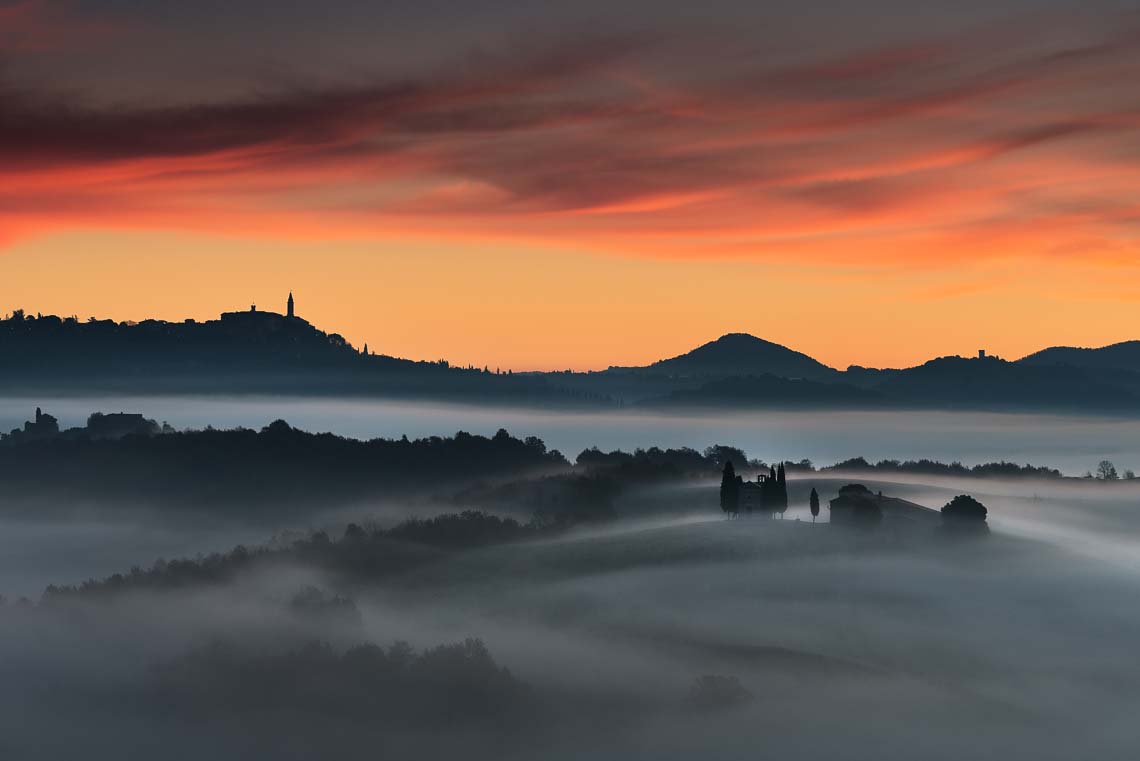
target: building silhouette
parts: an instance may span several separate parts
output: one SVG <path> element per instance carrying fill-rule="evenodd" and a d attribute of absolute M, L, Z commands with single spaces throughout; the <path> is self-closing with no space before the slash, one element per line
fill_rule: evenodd
<path fill-rule="evenodd" d="M 25 422 L 22 428 L 15 428 L 7 434 L 0 433 L 0 443 L 10 444 L 59 438 L 72 440 L 79 439 L 119 439 L 129 435 L 157 435 L 165 430 L 156 421 L 146 418 L 142 414 L 121 412 L 113 413 L 92 413 L 88 418 L 85 426 L 60 430 L 57 418 L 36 407 L 34 419 Z"/>
<path fill-rule="evenodd" d="M 786 477 L 782 463 L 779 468 L 772 466 L 768 473 L 757 474 L 756 481 L 745 481 L 737 476 L 740 501 L 740 509 L 747 513 L 757 512 L 771 514 L 787 507 L 787 494 Z"/>
<path fill-rule="evenodd" d="M 34 419 L 24 423 L 22 427 L 14 429 L 7 435 L 0 433 L 0 439 L 13 442 L 46 439 L 59 435 L 60 431 L 57 418 L 49 414 L 43 412 L 41 408 L 36 407 Z"/>
<path fill-rule="evenodd" d="M 255 303 L 251 305 L 248 311 L 222 313 L 220 317 L 223 322 L 232 326 L 239 325 L 249 328 L 272 329 L 276 327 L 282 327 L 288 323 L 292 323 L 308 325 L 309 323 L 296 315 L 295 301 L 291 291 L 287 298 L 285 314 L 268 311 L 258 310 Z"/>
<path fill-rule="evenodd" d="M 31 438 L 48 437 L 56 435 L 59 431 L 58 422 L 54 416 L 42 412 L 41 408 L 37 407 L 35 411 L 35 416 L 34 421 L 26 421 L 23 430 L 24 434 Z"/>
<path fill-rule="evenodd" d="M 875 526 L 885 521 L 897 525 L 907 524 L 933 526 L 941 525 L 941 514 L 937 511 L 901 498 L 885 496 L 881 491 L 876 493 L 861 484 L 849 484 L 840 488 L 838 496 L 829 502 L 829 519 L 832 524 L 862 526 L 866 527 Z"/>

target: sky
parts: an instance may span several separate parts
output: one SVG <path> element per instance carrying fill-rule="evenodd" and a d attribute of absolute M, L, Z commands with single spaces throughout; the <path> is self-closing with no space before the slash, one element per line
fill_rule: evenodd
<path fill-rule="evenodd" d="M 204 319 L 251 304 L 280 312 L 291 289 L 300 315 L 375 352 L 507 369 L 586 369 L 643 363 L 678 354 L 726 332 L 749 332 L 810 354 L 831 365 L 903 366 L 983 348 L 1011 359 L 1053 344 L 1096 346 L 1140 337 L 1140 4 L 1128 2 L 866 0 L 858 3 L 636 0 L 532 3 L 519 0 L 316 1 L 0 0 L 0 309 L 127 319 Z"/>

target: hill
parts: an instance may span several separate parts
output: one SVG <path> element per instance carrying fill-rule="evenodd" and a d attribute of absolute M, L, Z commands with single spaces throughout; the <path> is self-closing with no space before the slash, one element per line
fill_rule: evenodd
<path fill-rule="evenodd" d="M 446 438 L 356 440 L 327 433 L 308 433 L 279 420 L 257 431 L 245 429 L 134 432 L 117 438 L 67 432 L 0 436 L 0 512 L 32 500 L 37 511 L 74 508 L 78 504 L 97 502 L 126 507 L 164 506 L 212 511 L 219 516 L 280 519 L 292 511 L 308 511 L 314 504 L 329 508 L 383 498 L 404 497 L 486 480 L 557 473 L 570 469 L 567 460 L 536 437 L 516 438 L 503 429 L 492 438 L 460 432 Z"/>
<path fill-rule="evenodd" d="M 861 409 L 883 407 L 888 401 L 872 389 L 865 389 L 842 383 L 827 383 L 801 379 L 789 379 L 765 374 L 757 376 L 729 377 L 707 381 L 696 388 L 675 390 L 665 396 L 647 400 L 641 406 L 653 408 L 756 407 L 857 408 Z"/>
<path fill-rule="evenodd" d="M 1018 364 L 1036 366 L 1050 366 L 1065 365 L 1082 368 L 1107 369 L 1119 369 L 1140 372 L 1140 341 L 1133 340 L 1097 348 L 1083 348 L 1058 346 L 1045 349 L 1018 360 Z"/>
<path fill-rule="evenodd" d="M 29 316 L 18 310 L 0 323 L 0 390 L 12 392 L 100 392 L 142 394 L 163 393 L 285 393 L 290 394 L 407 396 L 470 400 L 504 400 L 513 403 L 565 404 L 605 403 L 587 391 L 567 389 L 556 376 L 491 372 L 487 369 L 453 367 L 445 361 L 429 362 L 408 360 L 357 349 L 337 333 L 325 333 L 298 316 L 251 309 L 247 311 L 223 313 L 217 320 L 173 322 L 149 319 L 140 322 L 67 318 L 50 315 Z"/>
<path fill-rule="evenodd" d="M 612 368 L 613 370 L 638 371 L 688 377 L 700 377 L 704 378 L 770 375 L 790 379 L 835 380 L 837 371 L 804 354 L 775 343 L 744 333 L 730 333 L 679 356 L 661 360 L 645 367 L 635 368 Z"/>
<path fill-rule="evenodd" d="M 387 356 L 355 347 L 338 334 L 323 332 L 290 310 L 283 314 L 255 309 L 225 313 L 215 320 L 121 322 L 26 315 L 20 310 L 0 322 L 0 393 L 273 394 L 415 398 L 502 405 L 611 408 L 628 405 L 664 408 L 690 406 L 900 407 L 1140 413 L 1140 340 L 1094 349 L 1053 347 L 1011 363 L 995 357 L 941 357 L 912 368 L 881 370 L 853 366 L 841 372 L 788 347 L 743 333 L 730 333 L 678 356 L 637 367 L 614 366 L 599 372 L 502 372 Z"/>
<path fill-rule="evenodd" d="M 1039 366 L 1010 362 L 994 357 L 971 358 L 943 357 L 886 376 L 873 388 L 897 404 L 918 407 L 1029 410 L 1048 409 L 1062 411 L 1115 411 L 1135 413 L 1140 410 L 1140 375 L 1123 371 L 1087 369 L 1065 365 Z"/>

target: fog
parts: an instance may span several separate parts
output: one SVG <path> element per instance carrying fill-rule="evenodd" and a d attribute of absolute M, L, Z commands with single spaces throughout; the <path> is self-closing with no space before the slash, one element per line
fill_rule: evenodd
<path fill-rule="evenodd" d="M 88 503 L 56 509 L 6 503 L 0 530 L 0 759 L 296 759 L 319 758 L 610 759 L 753 758 L 818 759 L 1133 759 L 1136 747 L 1133 716 L 1140 707 L 1140 553 L 1140 481 L 790 472 L 784 518 L 724 518 L 713 479 L 656 482 L 619 493 L 612 520 L 462 549 L 371 544 L 377 571 L 347 572 L 292 542 L 318 528 L 353 553 L 346 524 L 390 526 L 406 518 L 467 509 L 465 502 L 397 497 L 334 505 L 249 521 L 223 511 Z M 138 411 L 178 426 L 258 426 L 281 416 L 301 427 L 365 436 L 491 433 L 501 426 L 574 454 L 582 448 L 735 444 L 764 459 L 809 457 L 821 465 L 851 456 L 1026 461 L 1081 473 L 1105 456 L 1128 468 L 1140 450 L 1127 423 L 1086 418 L 878 413 L 760 413 L 729 417 L 588 416 L 416 405 L 293 400 L 87 399 L 40 402 L 68 426 L 97 409 Z M 966 538 L 888 524 L 871 531 L 829 524 L 827 501 L 850 481 L 935 509 L 966 493 L 987 505 L 989 533 Z M 237 545 L 278 547 L 224 575 L 164 569 L 150 585 L 122 582 L 40 597 L 47 584 L 72 584 L 170 560 L 229 550 Z M 0 423 L 9 428 L 28 415 L 26 400 L 3 400 Z M 806 506 L 813 487 L 825 504 L 816 524 Z M 501 505 L 522 521 L 519 504 Z"/>
<path fill-rule="evenodd" d="M 228 550 L 238 545 L 252 546 L 276 542 L 316 530 L 342 531 L 347 522 L 373 521 L 389 525 L 424 512 L 424 507 L 399 500 L 385 500 L 325 509 L 317 504 L 306 517 L 286 516 L 273 525 L 264 520 L 252 523 L 241 516 L 197 516 L 151 504 L 147 509 L 120 510 L 118 506 L 95 502 L 69 506 L 67 511 L 36 516 L 37 509 L 47 514 L 42 506 L 0 516 L 0 594 L 10 599 L 25 597 L 35 600 L 48 584 L 73 584 L 122 572 L 133 566 L 149 567 L 155 560 L 193 557 Z"/>
<path fill-rule="evenodd" d="M 23 596 L 35 599 L 49 583 L 75 583 L 88 578 L 106 576 L 134 565 L 148 565 L 157 558 L 192 557 L 200 553 L 228 549 L 236 544 L 248 544 L 265 540 L 264 531 L 228 526 L 211 529 L 186 525 L 163 527 L 156 521 L 119 520 L 88 516 L 81 519 L 37 521 L 30 519 L 0 519 L 0 593 L 12 598 Z"/>
<path fill-rule="evenodd" d="M 280 417 L 307 431 L 328 431 L 357 438 L 448 435 L 460 430 L 489 436 L 502 427 L 517 435 L 536 435 L 571 457 L 587 447 L 631 450 L 638 447 L 702 447 L 718 443 L 733 444 L 766 461 L 811 459 L 818 464 L 828 464 L 852 457 L 957 460 L 967 464 L 1001 460 L 1052 466 L 1069 475 L 1081 475 L 1106 457 L 1122 468 L 1140 469 L 1140 425 L 1135 419 L 1069 415 L 912 411 L 732 411 L 704 414 L 662 414 L 625 411 L 572 412 L 406 401 L 280 397 L 0 397 L 0 430 L 10 430 L 29 418 L 37 405 L 57 416 L 62 427 L 81 425 L 92 411 L 130 411 L 183 428 L 248 426 L 257 429 Z"/>
<path fill-rule="evenodd" d="M 1140 554 L 1136 551 L 1140 537 L 1140 483 L 1124 481 L 1108 483 L 1091 481 L 983 480 L 947 479 L 941 483 L 925 484 L 918 481 L 904 482 L 895 481 L 884 487 L 923 504 L 933 505 L 944 504 L 953 494 L 968 492 L 982 501 L 991 509 L 990 525 L 1005 534 L 1036 540 L 1063 550 L 1072 555 L 1079 555 L 1140 574 Z"/>
<path fill-rule="evenodd" d="M 467 758 L 746 758 L 1007 759 L 1134 758 L 1133 716 L 1140 705 L 1140 664 L 1133 655 L 1140 633 L 1140 569 L 1125 550 L 1140 530 L 1140 488 L 1122 483 L 900 479 L 863 481 L 875 489 L 933 506 L 967 490 L 990 505 L 992 534 L 982 539 L 951 543 L 812 525 L 799 507 L 812 485 L 829 497 L 845 478 L 796 478 L 789 487 L 793 507 L 782 520 L 721 518 L 712 483 L 646 490 L 622 500 L 618 522 L 553 538 L 457 553 L 385 580 L 349 582 L 301 565 L 243 574 L 227 584 L 122 594 L 106 599 L 30 609 L 8 603 L 0 612 L 6 634 L 0 648 L 0 750 L 5 758 L 269 758 L 437 756 L 461 753 Z M 419 651 L 471 637 L 480 637 L 495 661 L 525 686 L 525 700 L 505 699 L 495 717 L 443 719 L 446 690 L 424 702 L 424 714 L 387 721 L 383 710 L 345 708 L 335 687 L 304 680 L 270 708 L 253 710 L 236 696 L 245 689 L 197 660 L 179 668 L 187 654 L 218 640 L 244 652 L 226 665 L 293 651 L 315 638 L 329 643 L 335 652 L 320 664 L 358 643 L 406 640 Z M 306 585 L 353 599 L 359 618 L 303 617 L 290 613 L 289 598 Z M 733 676 L 753 699 L 701 708 L 687 697 L 697 676 Z M 91 530 L 109 555 L 127 547 L 104 541 L 108 527 L 70 526 L 77 536 Z M 37 537 L 26 533 L 11 544 L 28 547 L 11 567 L 31 558 Z M 178 549 L 171 535 L 139 539 Z M 213 676 L 177 681 L 202 670 Z"/>

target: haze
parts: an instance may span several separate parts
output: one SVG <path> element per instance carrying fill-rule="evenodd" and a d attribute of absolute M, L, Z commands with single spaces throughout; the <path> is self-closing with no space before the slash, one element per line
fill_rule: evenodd
<path fill-rule="evenodd" d="M 759 750 L 792 758 L 865 757 L 857 749 L 874 747 L 874 758 L 1066 759 L 1086 753 L 1105 759 L 1128 759 L 1135 749 L 1131 718 L 1140 703 L 1132 650 L 1140 628 L 1140 570 L 1131 551 L 1140 529 L 1135 510 L 1140 488 L 1098 493 L 1067 491 L 1040 503 L 1047 482 L 906 483 L 870 481 L 871 487 L 933 503 L 967 487 L 995 510 L 994 536 L 981 546 L 889 548 L 811 529 L 802 522 L 729 522 L 711 514 L 714 485 L 648 494 L 622 502 L 623 520 L 601 531 L 584 531 L 553 541 L 482 549 L 401 576 L 399 583 L 353 586 L 360 623 L 299 619 L 284 604 L 303 585 L 334 589 L 336 579 L 304 565 L 240 577 L 222 586 L 136 593 L 58 613 L 0 609 L 8 633 L 0 650 L 3 747 L 11 758 L 133 757 L 304 758 L 316 750 L 340 758 L 364 758 L 399 750 L 436 756 L 458 752 L 472 758 L 576 757 L 629 758 L 754 757 Z M 533 690 L 530 709 L 505 714 L 499 727 L 433 732 L 431 718 L 376 733 L 384 718 L 317 712 L 290 727 L 244 714 L 241 702 L 226 702 L 190 721 L 137 699 L 149 689 L 182 690 L 146 664 L 177 664 L 182 652 L 220 637 L 273 653 L 316 635 L 342 649 L 363 641 L 406 640 L 419 649 L 478 635 L 496 659 Z M 685 697 L 695 677 L 707 673 L 730 673 L 754 695 L 752 702 L 711 714 L 690 708 Z M 799 503 L 808 484 L 830 491 L 840 480 L 793 481 L 793 502 Z M 83 629 L 61 626 L 64 615 L 83 622 Z M 138 643 L 129 654 L 116 642 Z"/>
<path fill-rule="evenodd" d="M 1134 419 L 1101 416 L 1008 414 L 917 411 L 730 411 L 701 415 L 607 411 L 571 412 L 410 401 L 268 397 L 110 397 L 0 398 L 0 431 L 18 426 L 38 404 L 56 414 L 65 426 L 80 425 L 92 411 L 135 411 L 182 428 L 246 426 L 257 429 L 280 417 L 305 430 L 328 431 L 358 438 L 445 435 L 461 430 L 488 435 L 503 427 L 518 435 L 535 435 L 571 457 L 589 447 L 632 450 L 638 447 L 707 446 L 728 441 L 765 460 L 807 458 L 822 466 L 860 455 L 872 460 L 925 458 L 970 464 L 999 460 L 1050 465 L 1074 477 L 1094 468 L 1105 457 L 1133 470 L 1140 466 L 1140 441 Z"/>

